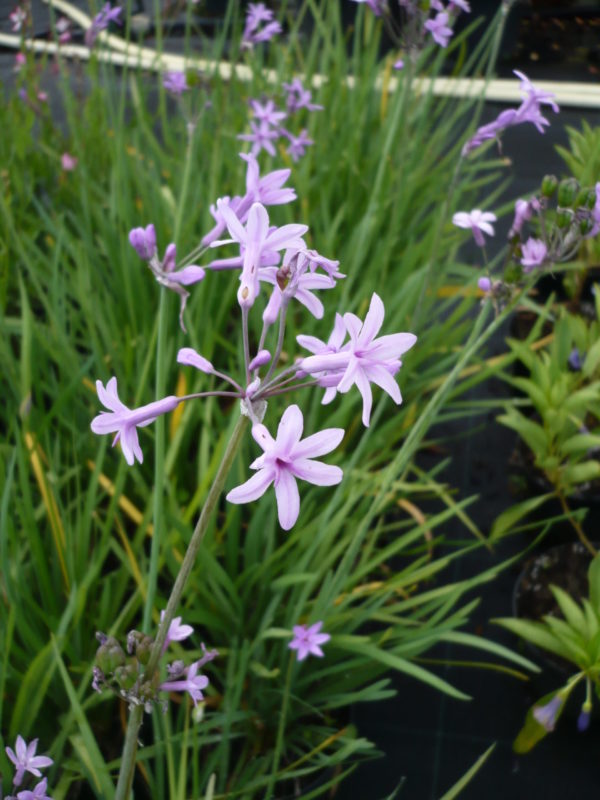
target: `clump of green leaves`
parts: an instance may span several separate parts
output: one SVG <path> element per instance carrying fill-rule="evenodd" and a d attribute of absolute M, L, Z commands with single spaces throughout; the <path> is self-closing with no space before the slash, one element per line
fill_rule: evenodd
<path fill-rule="evenodd" d="M 600 553 L 591 562 L 588 572 L 589 598 L 583 598 L 580 605 L 563 590 L 556 586 L 550 587 L 564 620 L 548 614 L 539 621 L 508 618 L 495 620 L 499 624 L 520 636 L 524 640 L 573 664 L 577 670 L 563 686 L 539 699 L 528 711 L 525 722 L 513 745 L 515 751 L 519 753 L 528 752 L 548 733 L 554 730 L 556 723 L 575 687 L 583 681 L 587 687 L 577 724 L 580 731 L 587 729 L 590 721 L 593 691 L 600 699 Z"/>
<path fill-rule="evenodd" d="M 505 413 L 498 418 L 500 422 L 516 431 L 531 453 L 535 467 L 542 472 L 551 489 L 550 496 L 569 497 L 600 477 L 600 461 L 598 457 L 600 444 L 600 324 L 597 319 L 592 321 L 564 312 L 556 324 L 550 347 L 534 351 L 527 342 L 509 340 L 510 349 L 514 355 L 526 368 L 528 374 L 524 377 L 504 375 L 505 380 L 524 394 L 526 399 L 526 414 L 513 404 L 507 405 Z M 596 297 L 596 315 L 600 310 L 600 300 Z"/>

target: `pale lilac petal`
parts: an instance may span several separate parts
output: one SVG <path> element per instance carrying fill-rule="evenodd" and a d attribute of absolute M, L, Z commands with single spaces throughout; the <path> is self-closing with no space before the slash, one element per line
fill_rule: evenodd
<path fill-rule="evenodd" d="M 319 338 L 309 335 L 298 335 L 296 339 L 299 345 L 303 348 L 315 354 L 328 351 L 327 345 L 325 345 Z"/>
<path fill-rule="evenodd" d="M 244 483 L 231 490 L 226 496 L 226 500 L 234 504 L 242 504 L 254 501 L 261 497 L 270 485 L 275 479 L 275 470 L 265 468 L 260 470 Z"/>
<path fill-rule="evenodd" d="M 294 404 L 288 407 L 285 411 L 281 419 L 278 427 L 277 438 L 278 451 L 282 454 L 287 454 L 291 456 L 301 438 L 303 430 L 303 416 L 301 411 L 298 406 Z"/>
<path fill-rule="evenodd" d="M 403 354 L 413 347 L 418 338 L 412 333 L 398 333 L 396 334 L 391 334 L 380 337 L 375 341 L 369 351 L 369 356 L 376 358 L 383 361 L 389 359 L 398 358 Z"/>
<path fill-rule="evenodd" d="M 346 336 L 347 331 L 343 316 L 336 312 L 334 328 L 327 344 L 332 348 L 336 350 L 340 348 Z"/>
<path fill-rule="evenodd" d="M 324 307 L 321 301 L 313 294 L 309 291 L 303 288 L 296 291 L 295 297 L 315 318 L 320 319 L 324 316 Z"/>
<path fill-rule="evenodd" d="M 361 346 L 365 346 L 371 343 L 381 328 L 384 318 L 384 307 L 381 298 L 375 293 L 373 293 L 370 305 L 369 310 L 366 316 L 359 335 L 358 340 Z"/>
<path fill-rule="evenodd" d="M 356 370 L 355 383 L 361 394 L 363 399 L 363 407 L 362 420 L 365 427 L 369 427 L 372 402 L 372 393 L 369 381 L 362 370 L 360 368 Z"/>
<path fill-rule="evenodd" d="M 255 424 L 252 428 L 252 435 L 255 440 L 264 451 L 268 451 L 274 447 L 275 441 L 266 427 L 262 424 Z"/>
<path fill-rule="evenodd" d="M 402 401 L 400 390 L 398 385 L 388 370 L 384 366 L 377 364 L 365 365 L 364 370 L 367 378 L 381 388 L 399 405 Z"/>
<path fill-rule="evenodd" d="M 343 471 L 339 467 L 308 459 L 295 459 L 291 467 L 291 471 L 296 477 L 315 485 L 322 486 L 329 486 L 339 484 L 343 477 Z"/>
<path fill-rule="evenodd" d="M 143 455 L 139 443 L 138 433 L 135 425 L 128 425 L 122 429 L 120 438 L 121 448 L 127 463 L 131 466 L 134 464 L 136 457 L 140 464 L 143 463 Z"/>
<path fill-rule="evenodd" d="M 234 212 L 227 203 L 222 203 L 217 200 L 217 207 L 219 212 L 221 213 L 233 240 L 239 243 L 245 243 L 247 239 L 246 231 L 242 224 Z M 213 241 L 210 246 L 215 246 L 222 243 L 226 243 L 225 241 L 221 242 Z"/>
<path fill-rule="evenodd" d="M 266 238 L 269 230 L 269 219 L 267 211 L 261 203 L 254 203 L 250 210 L 246 227 L 247 237 L 248 241 L 263 243 Z"/>
<path fill-rule="evenodd" d="M 352 357 L 341 379 L 337 385 L 338 391 L 345 394 L 353 386 L 356 380 L 356 373 L 360 370 L 358 361 L 356 358 Z"/>
<path fill-rule="evenodd" d="M 123 425 L 123 420 L 115 413 L 102 412 L 93 419 L 90 425 L 92 432 L 101 435 L 111 433 L 115 433 L 120 430 Z"/>
<path fill-rule="evenodd" d="M 325 392 L 321 401 L 321 405 L 327 405 L 331 403 L 335 399 L 337 392 L 337 387 L 328 387 Z"/>
<path fill-rule="evenodd" d="M 287 469 L 281 469 L 275 482 L 275 489 L 278 511 L 278 517 L 280 525 L 284 530 L 290 530 L 296 522 L 299 515 L 300 503 L 299 493 L 296 481 L 293 475 Z"/>
<path fill-rule="evenodd" d="M 344 436 L 345 431 L 341 428 L 328 428 L 305 438 L 294 447 L 293 454 L 294 459 L 305 459 L 319 457 L 333 451 L 341 442 Z"/>
<path fill-rule="evenodd" d="M 300 365 L 302 369 L 309 373 L 320 372 L 330 370 L 340 370 L 348 367 L 352 355 L 348 352 L 343 351 L 338 353 L 326 353 L 310 356 L 301 360 Z"/>
<path fill-rule="evenodd" d="M 300 224 L 287 224 L 276 229 L 267 236 L 265 244 L 271 249 L 278 250 L 288 247 L 291 249 L 303 249 L 303 242 L 301 238 L 308 230 L 308 226 Z"/>

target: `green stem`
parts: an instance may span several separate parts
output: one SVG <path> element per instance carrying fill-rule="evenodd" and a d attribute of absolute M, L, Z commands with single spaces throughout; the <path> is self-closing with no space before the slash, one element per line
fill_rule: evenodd
<path fill-rule="evenodd" d="M 273 764 L 271 772 L 270 779 L 265 796 L 265 800 L 270 800 L 272 796 L 276 781 L 276 778 L 282 751 L 286 719 L 290 693 L 292 671 L 295 657 L 295 653 L 291 653 L 289 660 L 283 697 L 283 701 L 281 710 L 273 759 Z"/>
<path fill-rule="evenodd" d="M 151 546 L 147 593 L 143 616 L 142 631 L 149 633 L 152 623 L 152 612 L 155 598 L 158 573 L 158 561 L 163 536 L 165 469 L 165 419 L 161 415 L 155 422 L 155 458 L 153 512 L 153 532 Z M 165 395 L 166 375 L 166 361 L 165 357 L 167 325 L 167 289 L 162 287 L 159 300 L 156 363 L 155 397 L 159 398 Z M 183 177 L 175 223 L 174 240 L 177 244 L 183 217 L 190 179 L 194 133 L 194 127 L 190 125 L 188 129 L 188 138 Z"/>
<path fill-rule="evenodd" d="M 141 684 L 151 680 L 158 666 L 169 626 L 175 614 L 221 492 L 234 459 L 238 451 L 249 418 L 241 415 L 235 426 L 197 522 L 173 587 L 151 651 L 149 660 Z M 125 800 L 129 797 L 134 769 L 138 735 L 143 715 L 143 706 L 136 706 L 131 713 L 126 733 L 120 772 L 114 800 Z"/>

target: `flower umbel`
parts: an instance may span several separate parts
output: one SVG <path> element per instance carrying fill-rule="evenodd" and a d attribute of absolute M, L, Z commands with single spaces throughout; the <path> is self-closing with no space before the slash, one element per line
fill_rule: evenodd
<path fill-rule="evenodd" d="M 329 453 L 338 446 L 344 435 L 344 430 L 339 428 L 329 428 L 301 440 L 303 429 L 303 415 L 297 404 L 286 408 L 280 422 L 275 440 L 264 425 L 257 423 L 252 428 L 252 436 L 265 452 L 249 466 L 259 472 L 243 484 L 231 490 L 226 498 L 230 503 L 239 504 L 251 502 L 261 497 L 270 485 L 274 484 L 277 502 L 279 523 L 284 530 L 290 530 L 297 520 L 300 508 L 300 501 L 296 478 L 320 486 L 334 485 L 342 481 L 343 473 L 339 467 L 325 464 L 312 459 Z"/>
<path fill-rule="evenodd" d="M 312 655 L 323 658 L 324 654 L 320 646 L 330 640 L 330 634 L 320 632 L 323 625 L 323 621 L 318 621 L 309 627 L 302 625 L 293 626 L 293 631 L 294 637 L 288 645 L 289 648 L 297 651 L 297 657 L 298 661 L 303 661 L 308 655 Z"/>

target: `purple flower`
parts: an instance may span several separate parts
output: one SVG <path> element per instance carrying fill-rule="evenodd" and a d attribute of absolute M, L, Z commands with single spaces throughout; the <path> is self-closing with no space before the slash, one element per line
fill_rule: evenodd
<path fill-rule="evenodd" d="M 263 123 L 277 129 L 281 121 L 287 117 L 286 112 L 278 111 L 272 99 L 263 104 L 257 100 L 251 99 L 250 104 L 253 116 L 258 122 Z"/>
<path fill-rule="evenodd" d="M 491 280 L 487 277 L 480 277 L 478 280 L 478 288 L 482 291 L 489 294 L 492 290 L 492 284 Z"/>
<path fill-rule="evenodd" d="M 533 716 L 536 721 L 545 728 L 547 732 L 552 732 L 555 726 L 557 717 L 565 699 L 559 694 L 557 694 L 545 705 L 533 708 Z"/>
<path fill-rule="evenodd" d="M 285 204 L 291 202 L 296 199 L 296 192 L 291 188 L 283 188 L 291 173 L 290 169 L 277 170 L 260 177 L 259 167 L 256 157 L 252 153 L 239 155 L 247 162 L 246 183 L 246 194 L 242 197 L 236 196 L 227 203 L 242 223 L 246 223 L 252 203 L 258 202 L 265 206 Z M 210 210 L 217 224 L 202 240 L 202 244 L 206 246 L 219 237 L 226 227 L 225 221 L 217 206 L 211 206 Z"/>
<path fill-rule="evenodd" d="M 47 795 L 47 779 L 45 778 L 40 782 L 31 790 L 26 790 L 22 791 L 17 794 L 17 800 L 52 800 L 52 798 Z"/>
<path fill-rule="evenodd" d="M 172 641 L 182 641 L 191 636 L 194 630 L 190 625 L 181 624 L 181 617 L 176 617 L 171 620 L 162 651 L 164 653 Z M 164 619 L 165 610 L 161 610 L 161 621 Z"/>
<path fill-rule="evenodd" d="M 192 664 L 188 667 L 185 679 L 180 680 L 163 682 L 159 688 L 164 691 L 175 692 L 185 691 L 189 693 L 196 707 L 198 702 L 203 700 L 202 690 L 206 688 L 209 682 L 206 676 L 197 674 L 199 668 L 202 662 L 198 661 Z"/>
<path fill-rule="evenodd" d="M 522 253 L 521 264 L 523 265 L 525 273 L 529 273 L 536 267 L 541 266 L 546 258 L 548 252 L 545 243 L 541 240 L 530 237 L 522 247 Z"/>
<path fill-rule="evenodd" d="M 273 141 L 280 137 L 279 129 L 274 129 L 266 122 L 251 120 L 250 125 L 252 132 L 249 134 L 241 134 L 237 136 L 238 139 L 252 143 L 251 154 L 255 156 L 263 149 L 273 157 L 276 153 Z"/>
<path fill-rule="evenodd" d="M 416 336 L 411 333 L 398 333 L 375 338 L 383 323 L 384 317 L 384 305 L 376 292 L 372 297 L 369 310 L 363 323 L 356 315 L 349 313 L 344 314 L 344 322 L 351 341 L 336 354 L 326 354 L 310 356 L 301 361 L 300 368 L 309 373 L 319 373 L 327 371 L 342 371 L 342 376 L 337 385 L 337 390 L 345 394 L 355 384 L 363 397 L 363 408 L 362 421 L 365 426 L 369 426 L 372 401 L 370 381 L 381 387 L 399 405 L 402 401 L 400 390 L 392 376 L 400 369 L 402 363 L 399 357 L 416 343 Z"/>
<path fill-rule="evenodd" d="M 16 771 L 13 780 L 13 786 L 19 786 L 26 771 L 37 777 L 41 777 L 40 768 L 44 768 L 50 766 L 54 763 L 52 759 L 46 756 L 35 756 L 38 742 L 37 738 L 27 745 L 24 739 L 19 734 L 16 739 L 15 752 L 9 747 L 4 748 L 8 757 L 16 767 Z"/>
<path fill-rule="evenodd" d="M 444 48 L 448 46 L 449 40 L 453 34 L 452 29 L 447 24 L 449 17 L 448 13 L 442 11 L 437 13 L 435 18 L 425 21 L 424 28 L 430 33 L 437 44 Z"/>
<path fill-rule="evenodd" d="M 189 88 L 187 84 L 186 73 L 179 71 L 166 72 L 163 78 L 163 87 L 174 95 L 176 96 L 180 96 Z"/>
<path fill-rule="evenodd" d="M 286 104 L 288 112 L 293 113 L 305 107 L 308 111 L 323 110 L 323 106 L 311 102 L 312 96 L 311 92 L 305 88 L 299 78 L 294 78 L 291 83 L 283 83 L 282 86 L 287 93 Z"/>
<path fill-rule="evenodd" d="M 99 434 L 117 433 L 113 441 L 113 446 L 120 440 L 123 453 L 128 464 L 133 465 L 136 458 L 142 464 L 143 456 L 138 440 L 137 426 L 142 427 L 152 423 L 160 415 L 174 410 L 181 400 L 174 396 L 170 396 L 133 410 L 124 405 L 120 400 L 117 393 L 117 377 L 112 377 L 104 387 L 100 380 L 96 381 L 97 392 L 100 401 L 110 412 L 103 411 L 91 421 L 91 428 L 94 433 Z"/>
<path fill-rule="evenodd" d="M 139 227 L 131 230 L 129 234 L 129 242 L 136 251 L 139 257 L 143 260 L 149 261 L 156 253 L 157 247 L 157 243 L 155 229 L 153 224 L 149 224 L 146 228 Z"/>
<path fill-rule="evenodd" d="M 280 23 L 273 20 L 274 12 L 266 7 L 263 3 L 250 3 L 248 7 L 242 39 L 242 48 L 247 49 L 252 48 L 254 44 L 268 41 L 276 35 L 280 33 L 282 29 Z M 264 23 L 264 27 L 260 27 Z"/>
<path fill-rule="evenodd" d="M 218 205 L 233 239 L 227 240 L 218 240 L 211 243 L 211 247 L 233 242 L 237 242 L 244 248 L 242 270 L 240 278 L 241 285 L 238 291 L 238 301 L 243 308 L 251 308 L 259 292 L 259 271 L 262 253 L 287 249 L 297 250 L 304 249 L 304 241 L 300 238 L 308 229 L 306 225 L 290 224 L 278 228 L 270 229 L 267 211 L 261 203 L 254 203 L 250 210 L 246 227 L 242 225 L 235 213 L 225 204 Z"/>
<path fill-rule="evenodd" d="M 387 4 L 386 0 L 354 0 L 354 2 L 361 3 L 366 3 L 376 16 L 381 16 L 385 12 L 387 8 Z"/>
<path fill-rule="evenodd" d="M 17 6 L 9 15 L 8 17 L 11 22 L 12 27 L 10 28 L 14 32 L 20 32 L 23 26 L 27 19 L 27 11 L 19 6 Z"/>
<path fill-rule="evenodd" d="M 297 625 L 293 627 L 293 631 L 294 637 L 288 645 L 289 648 L 297 651 L 297 661 L 303 661 L 309 654 L 322 658 L 324 654 L 320 646 L 330 640 L 330 634 L 320 632 L 323 624 L 321 620 L 308 627 L 301 625 Z"/>
<path fill-rule="evenodd" d="M 469 2 L 466 0 L 450 0 L 449 7 L 451 11 L 457 9 L 461 10 L 466 13 L 470 13 L 471 9 Z"/>
<path fill-rule="evenodd" d="M 584 732 L 589 728 L 591 717 L 591 703 L 583 703 L 583 705 L 577 721 L 577 727 L 580 732 Z"/>
<path fill-rule="evenodd" d="M 529 201 L 522 199 L 518 199 L 515 203 L 515 215 L 509 234 L 509 238 L 512 238 L 517 235 L 520 234 L 524 223 L 531 219 L 532 213 L 536 206 L 536 203 L 539 208 L 539 202 L 536 200 Z"/>
<path fill-rule="evenodd" d="M 335 282 L 330 276 L 307 272 L 309 263 L 308 257 L 304 253 L 287 250 L 281 268 L 267 267 L 260 270 L 259 279 L 273 285 L 273 291 L 263 314 L 263 321 L 268 324 L 272 324 L 277 319 L 282 303 L 295 298 L 303 305 L 319 320 L 323 317 L 324 309 L 320 300 L 310 290 L 326 289 L 335 287 Z"/>
<path fill-rule="evenodd" d="M 294 162 L 298 161 L 305 153 L 305 148 L 314 144 L 314 141 L 308 137 L 306 129 L 303 129 L 299 135 L 297 136 L 282 128 L 282 132 L 289 141 L 287 152 Z"/>
<path fill-rule="evenodd" d="M 559 106 L 555 103 L 553 94 L 536 89 L 526 76 L 517 70 L 513 72 L 521 79 L 520 90 L 524 95 L 524 99 L 518 109 L 508 109 L 504 111 L 492 122 L 480 127 L 471 139 L 466 142 L 461 153 L 465 155 L 480 146 L 486 141 L 497 138 L 499 134 L 509 127 L 527 122 L 534 124 L 540 133 L 544 133 L 544 127 L 550 124 L 547 119 L 542 116 L 540 105 L 549 104 L 556 114 L 559 110 Z"/>
<path fill-rule="evenodd" d="M 583 367 L 583 360 L 579 350 L 577 347 L 574 347 L 570 353 L 568 357 L 568 364 L 570 368 L 574 371 L 580 371 Z"/>
<path fill-rule="evenodd" d="M 252 428 L 252 436 L 265 453 L 253 461 L 249 468 L 259 471 L 242 485 L 236 487 L 229 492 L 226 499 L 235 504 L 252 502 L 262 496 L 269 486 L 274 483 L 280 525 L 285 530 L 290 530 L 298 519 L 300 502 L 296 478 L 320 486 L 336 485 L 342 480 L 343 472 L 339 467 L 325 464 L 312 459 L 329 453 L 338 446 L 344 435 L 344 430 L 339 428 L 329 428 L 301 440 L 303 429 L 303 414 L 296 404 L 286 409 L 280 421 L 276 440 L 272 437 L 265 426 L 257 423 Z"/>
<path fill-rule="evenodd" d="M 120 17 L 122 10 L 120 6 L 113 7 L 112 9 L 108 1 L 93 20 L 91 25 L 85 33 L 85 44 L 91 49 L 99 33 L 107 28 L 112 21 L 122 26 Z"/>
<path fill-rule="evenodd" d="M 397 70 L 401 70 L 403 69 L 405 64 L 403 59 L 399 58 L 401 59 L 396 60 L 393 65 L 393 69 Z"/>
<path fill-rule="evenodd" d="M 64 171 L 73 171 L 77 167 L 78 159 L 66 152 L 61 155 L 61 166 Z"/>
<path fill-rule="evenodd" d="M 483 212 L 478 209 L 474 209 L 470 212 L 458 212 L 453 215 L 452 221 L 455 226 L 467 229 L 471 228 L 476 244 L 481 247 L 485 247 L 485 242 L 483 234 L 484 232 L 490 236 L 494 236 L 494 228 L 490 223 L 496 221 L 496 216 L 490 212 Z"/>
<path fill-rule="evenodd" d="M 265 349 L 261 349 L 254 358 L 250 361 L 249 366 L 250 371 L 256 370 L 270 362 L 272 357 L 270 351 Z"/>

